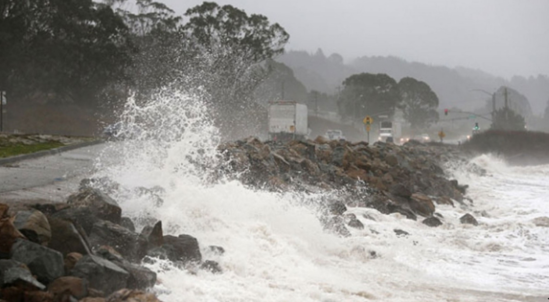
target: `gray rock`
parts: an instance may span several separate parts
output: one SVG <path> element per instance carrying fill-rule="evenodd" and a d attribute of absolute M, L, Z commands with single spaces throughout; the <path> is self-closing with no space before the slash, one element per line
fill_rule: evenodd
<path fill-rule="evenodd" d="M 42 283 L 47 284 L 56 279 L 64 275 L 64 260 L 63 255 L 59 252 L 30 241 L 22 239 L 18 239 L 12 247 L 10 253 L 11 259 L 18 261 L 26 265 L 37 278 L 38 281 Z"/>
<path fill-rule="evenodd" d="M 220 266 L 217 262 L 210 260 L 206 260 L 200 265 L 200 269 L 208 271 L 215 274 L 223 272 Z"/>
<path fill-rule="evenodd" d="M 13 284 L 24 283 L 32 286 L 36 288 L 42 290 L 46 287 L 41 283 L 34 279 L 31 273 L 27 267 L 22 263 L 12 259 L 0 259 L 0 288 Z"/>
<path fill-rule="evenodd" d="M 399 229 L 395 229 L 393 230 L 397 236 L 405 236 L 409 235 L 409 233 L 403 230 Z"/>
<path fill-rule="evenodd" d="M 108 221 L 99 221 L 94 224 L 89 237 L 89 241 L 92 248 L 96 248 L 102 245 L 107 245 L 113 248 L 125 258 L 131 261 L 140 261 L 146 253 L 147 247 L 147 242 L 146 238 L 119 225 Z"/>
<path fill-rule="evenodd" d="M 76 194 L 69 196 L 67 203 L 69 207 L 59 211 L 52 215 L 52 217 L 64 219 L 80 225 L 85 231 L 89 235 L 94 224 L 100 220 L 106 220 L 118 224 L 120 223 L 121 215 L 121 209 L 113 199 L 100 191 L 95 189 L 88 188 Z"/>
<path fill-rule="evenodd" d="M 478 226 L 478 223 L 474 216 L 470 215 L 472 214 L 467 213 L 460 218 L 460 222 L 463 224 L 471 224 L 477 226 Z"/>
<path fill-rule="evenodd" d="M 410 198 L 412 194 L 408 188 L 407 188 L 403 185 L 399 183 L 392 185 L 389 190 L 390 193 L 396 196 L 402 197 L 405 198 Z"/>
<path fill-rule="evenodd" d="M 145 267 L 125 261 L 120 262 L 116 261 L 114 263 L 128 272 L 129 276 L 127 282 L 127 288 L 132 289 L 145 289 L 153 287 L 155 285 L 157 278 L 157 274 L 151 270 Z"/>
<path fill-rule="evenodd" d="M 147 241 L 147 250 L 157 247 L 160 247 L 163 243 L 163 234 L 162 223 L 163 222 L 159 221 L 153 226 L 148 226 L 144 228 L 141 232 L 141 237 L 145 238 Z"/>
<path fill-rule="evenodd" d="M 52 237 L 48 245 L 49 248 L 59 251 L 65 256 L 70 253 L 75 252 L 79 253 L 83 255 L 91 254 L 87 237 L 84 231 L 79 231 L 72 222 L 56 218 L 50 216 L 48 219 L 51 229 Z"/>
<path fill-rule="evenodd" d="M 425 219 L 421 222 L 424 224 L 431 227 L 437 227 L 443 224 L 442 223 L 437 217 L 430 217 Z"/>
<path fill-rule="evenodd" d="M 127 282 L 129 277 L 129 273 L 113 263 L 103 258 L 91 255 L 87 255 L 80 259 L 70 273 L 73 276 L 85 279 L 88 279 L 90 287 L 103 292 L 108 295 L 117 290 L 127 287 Z"/>
<path fill-rule="evenodd" d="M 41 244 L 47 245 L 51 238 L 51 231 L 50 226 L 46 217 L 42 212 L 34 210 L 36 211 L 19 211 L 16 216 L 14 222 L 15 227 L 28 239 L 34 242 Z"/>
<path fill-rule="evenodd" d="M 120 224 L 120 225 L 133 232 L 135 232 L 135 227 L 133 221 L 128 217 L 121 217 Z"/>

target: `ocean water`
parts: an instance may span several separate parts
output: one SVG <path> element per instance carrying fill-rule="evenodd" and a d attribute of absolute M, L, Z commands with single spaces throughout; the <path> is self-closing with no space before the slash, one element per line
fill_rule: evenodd
<path fill-rule="evenodd" d="M 325 231 L 319 221 L 319 210 L 314 206 L 323 196 L 296 192 L 274 193 L 246 188 L 237 181 L 221 180 L 212 181 L 208 176 L 218 161 L 216 147 L 219 142 L 218 131 L 209 121 L 208 113 L 199 96 L 164 90 L 147 104 L 139 106 L 131 98 L 122 117 L 126 139 L 111 144 L 97 160 L 97 177 L 106 176 L 119 185 L 109 191 L 122 206 L 124 215 L 133 218 L 139 228 L 157 219 L 162 221 L 165 234 L 188 234 L 197 238 L 202 250 L 203 259 L 217 261 L 223 270 L 222 275 L 200 270 L 182 270 L 165 261 L 147 265 L 158 273 L 159 284 L 152 290 L 164 301 L 547 301 L 549 294 L 549 166 L 511 167 L 495 156 L 483 155 L 471 161 L 489 171 L 487 176 L 479 176 L 451 163 L 446 169 L 449 175 L 470 186 L 467 195 L 472 201 L 462 205 L 438 205 L 437 210 L 443 217 L 443 226 L 432 228 L 397 214 L 384 215 L 370 208 L 348 208 L 366 227 L 362 230 L 350 228 L 351 236 L 343 238 Z M 470 212 L 479 222 L 478 226 L 460 224 L 459 217 Z M 209 245 L 221 246 L 226 250 L 223 255 L 211 254 L 208 249 Z M 409 232 L 408 236 L 396 235 L 395 228 Z"/>

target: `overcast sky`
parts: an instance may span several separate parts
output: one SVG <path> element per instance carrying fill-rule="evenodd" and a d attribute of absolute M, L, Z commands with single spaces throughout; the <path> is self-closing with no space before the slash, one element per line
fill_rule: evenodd
<path fill-rule="evenodd" d="M 483 70 L 492 74 L 508 78 L 514 75 L 528 76 L 542 74 L 549 75 L 549 0 L 353 0 L 218 0 L 218 5 L 230 4 L 251 13 L 262 14 L 268 17 L 271 22 L 277 22 L 284 27 L 291 37 L 286 49 L 314 52 L 321 47 L 326 55 L 336 52 L 344 56 L 347 61 L 360 56 L 396 56 L 407 60 L 450 67 L 461 66 Z M 188 8 L 204 2 L 197 0 L 157 0 L 166 4 L 181 14 Z"/>

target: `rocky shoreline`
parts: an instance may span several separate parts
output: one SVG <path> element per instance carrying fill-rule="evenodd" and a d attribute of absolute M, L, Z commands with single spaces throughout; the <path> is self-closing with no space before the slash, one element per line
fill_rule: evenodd
<path fill-rule="evenodd" d="M 131 219 L 124 217 L 118 203 L 97 188 L 105 180 L 82 180 L 79 192 L 68 197 L 66 203 L 36 204 L 14 212 L 5 204 L 0 204 L 0 301 L 158 301 L 151 289 L 158 282 L 156 273 L 142 265 L 168 259 L 177 266 L 191 272 L 203 270 L 213 273 L 223 273 L 222 268 L 217 262 L 203 259 L 198 239 L 186 234 L 175 236 L 163 234 L 161 221 L 153 219 L 151 224 L 137 233 Z M 194 163 L 202 168 L 209 181 L 236 180 L 251 188 L 276 192 L 297 191 L 304 194 L 329 193 L 318 205 L 322 211 L 320 221 L 327 230 L 342 236 L 350 235 L 349 228 L 364 228 L 357 218 L 345 213 L 348 206 L 374 208 L 385 214 L 397 213 L 435 228 L 443 223 L 442 216 L 436 212 L 436 205 L 467 206 L 473 201 L 466 197 L 467 186 L 448 178 L 444 168 L 447 163 L 460 164 L 474 173 L 484 174 L 484 170 L 469 163 L 466 155 L 456 146 L 437 144 L 427 144 L 411 141 L 402 146 L 377 142 L 372 145 L 364 142 L 328 141 L 320 137 L 315 140 L 280 142 L 262 142 L 254 137 L 220 145 L 217 164 L 206 167 L 204 163 Z M 222 255 L 225 248 L 218 246 L 204 247 L 215 255 Z M 473 216 L 467 213 L 459 220 L 463 223 L 478 224 Z"/>
<path fill-rule="evenodd" d="M 469 156 L 457 146 L 433 143 L 425 144 L 415 141 L 410 141 L 402 146 L 377 142 L 371 145 L 365 142 L 352 143 L 345 141 L 329 141 L 319 136 L 316 140 L 281 142 L 262 142 L 254 138 L 221 144 L 218 148 L 223 157 L 223 164 L 215 169 L 221 175 L 231 175 L 250 187 L 275 191 L 299 191 L 310 193 L 322 191 L 327 192 L 337 192 L 331 200 L 327 200 L 324 206 L 328 208 L 341 208 L 345 206 L 366 207 L 374 208 L 384 214 L 399 213 L 413 220 L 423 217 L 423 223 L 434 226 L 440 225 L 441 221 L 436 216 L 436 204 L 448 204 L 454 206 L 456 202 L 463 205 L 472 201 L 465 197 L 467 186 L 447 177 L 443 167 L 449 163 L 461 165 L 470 171 L 482 175 L 487 171 L 468 162 Z"/>

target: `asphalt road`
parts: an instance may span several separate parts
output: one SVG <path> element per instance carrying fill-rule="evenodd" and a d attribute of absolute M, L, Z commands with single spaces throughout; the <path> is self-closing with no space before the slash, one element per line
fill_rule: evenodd
<path fill-rule="evenodd" d="M 0 202 L 21 200 L 26 201 L 64 201 L 68 195 L 76 192 L 81 179 L 86 177 L 93 173 L 94 161 L 106 144 L 99 144 L 37 158 L 25 160 L 2 166 L 0 166 Z"/>

